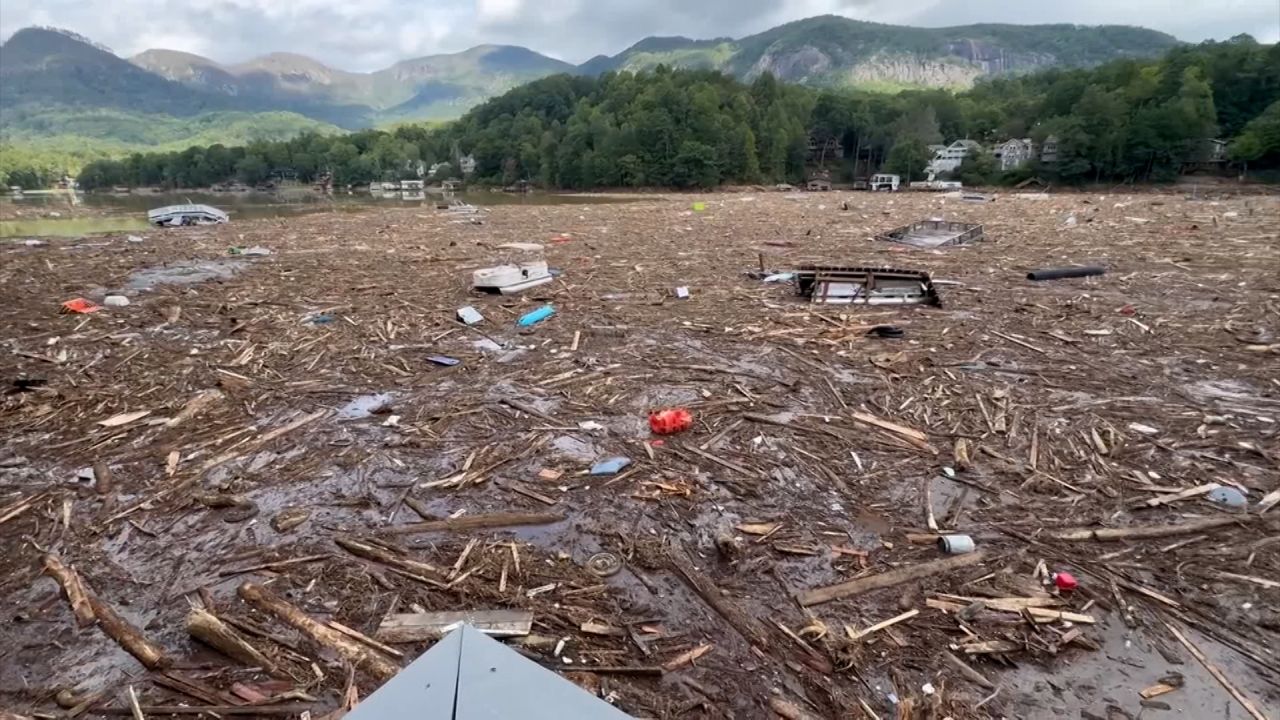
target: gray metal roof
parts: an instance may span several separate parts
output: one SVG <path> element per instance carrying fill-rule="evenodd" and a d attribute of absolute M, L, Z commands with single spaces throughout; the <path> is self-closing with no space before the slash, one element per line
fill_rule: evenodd
<path fill-rule="evenodd" d="M 346 720 L 566 720 L 629 720 L 629 716 L 467 624 L 449 634 L 361 703 L 346 716 Z"/>

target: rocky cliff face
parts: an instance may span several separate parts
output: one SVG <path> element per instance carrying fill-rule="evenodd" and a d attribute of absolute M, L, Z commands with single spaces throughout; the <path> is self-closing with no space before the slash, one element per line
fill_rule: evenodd
<path fill-rule="evenodd" d="M 1011 52 L 1003 48 L 975 40 L 948 43 L 946 49 L 948 54 L 975 66 L 980 67 L 985 74 L 1000 74 L 1012 72 L 1023 72 L 1057 64 L 1057 59 L 1050 53 L 1020 52 Z"/>
<path fill-rule="evenodd" d="M 805 46 L 794 50 L 778 53 L 767 52 L 761 56 L 748 73 L 748 77 L 752 78 L 769 71 L 777 78 L 786 82 L 811 82 L 827 74 L 834 65 L 833 58 L 813 46 Z"/>
<path fill-rule="evenodd" d="M 880 83 L 895 85 L 905 85 L 931 87 L 960 88 L 971 87 L 978 77 L 995 72 L 976 62 L 907 56 L 881 56 L 859 63 L 846 71 L 845 79 L 849 84 L 860 85 Z"/>
<path fill-rule="evenodd" d="M 884 53 L 848 64 L 813 46 L 766 52 L 753 65 L 745 77 L 752 79 L 767 71 L 783 81 L 795 83 L 911 86 L 961 89 L 971 87 L 978 77 L 1028 71 L 1057 64 L 1053 56 L 1045 54 L 1011 53 L 992 46 L 969 42 L 951 45 L 947 54 L 936 56 Z"/>

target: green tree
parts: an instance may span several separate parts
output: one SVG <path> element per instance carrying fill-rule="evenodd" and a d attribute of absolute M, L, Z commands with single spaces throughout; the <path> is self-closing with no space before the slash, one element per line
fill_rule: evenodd
<path fill-rule="evenodd" d="M 250 185 L 255 185 L 267 179 L 270 171 L 266 159 L 256 154 L 247 155 L 236 163 L 236 175 L 240 182 Z"/>
<path fill-rule="evenodd" d="M 887 171 L 900 175 L 906 183 L 924 174 L 924 169 L 932 155 L 927 145 L 917 137 L 905 136 L 896 141 L 886 160 L 885 165 Z"/>
<path fill-rule="evenodd" d="M 673 183 L 678 187 L 689 187 L 712 188 L 720 183 L 720 172 L 715 151 L 712 147 L 700 142 L 690 140 L 682 143 L 674 163 L 673 174 Z"/>
<path fill-rule="evenodd" d="M 963 161 L 959 169 L 958 178 L 966 186 L 984 186 L 993 184 L 999 172 L 999 167 L 993 153 L 984 149 L 980 149 L 971 152 Z"/>

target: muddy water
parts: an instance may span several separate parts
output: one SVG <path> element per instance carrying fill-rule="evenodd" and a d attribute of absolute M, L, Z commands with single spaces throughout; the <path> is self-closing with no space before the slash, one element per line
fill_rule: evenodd
<path fill-rule="evenodd" d="M 1191 659 L 1179 647 L 1174 650 L 1187 662 L 1175 664 L 1165 659 L 1150 640 L 1154 633 L 1129 628 L 1113 615 L 1108 615 L 1090 636 L 1102 645 L 1102 652 L 1085 655 L 1068 654 L 1042 667 L 1028 663 L 1002 676 L 1006 700 L 1026 718 L 1079 717 L 1118 718 L 1123 717 L 1244 718 L 1248 715 L 1224 694 L 1221 686 L 1202 666 Z M 1201 634 L 1188 630 L 1183 633 L 1247 695 L 1256 698 L 1274 697 L 1275 689 L 1265 685 L 1238 655 Z M 1139 692 L 1156 684 L 1170 674 L 1180 674 L 1185 682 L 1184 687 L 1152 699 L 1156 702 L 1168 705 L 1171 712 L 1164 712 L 1158 704 L 1144 709 Z"/>

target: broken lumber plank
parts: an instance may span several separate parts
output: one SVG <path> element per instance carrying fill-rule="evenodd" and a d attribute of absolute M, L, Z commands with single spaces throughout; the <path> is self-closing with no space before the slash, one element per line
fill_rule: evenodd
<path fill-rule="evenodd" d="M 970 597 L 941 593 L 937 596 L 944 601 L 960 603 L 966 606 L 976 602 L 981 602 L 987 609 L 1013 613 L 1020 613 L 1027 608 L 1048 608 L 1063 604 L 1061 599 L 1046 595 L 1039 597 L 1008 597 L 1004 598 Z"/>
<path fill-rule="evenodd" d="M 49 554 L 44 556 L 43 560 L 45 572 L 52 576 L 60 585 L 70 604 L 78 625 L 82 627 L 92 625 L 96 620 L 92 607 L 88 600 L 86 590 L 77 572 L 73 569 L 65 565 L 55 555 Z"/>
<path fill-rule="evenodd" d="M 1093 616 L 1064 611 L 1059 611 L 1046 608 L 1032 607 L 1028 607 L 1023 611 L 1038 623 L 1043 623 L 1059 621 L 1066 621 L 1081 624 L 1095 624 L 1096 620 Z"/>
<path fill-rule="evenodd" d="M 969 655 L 986 654 L 1000 654 L 1012 652 L 1022 649 L 1023 644 L 1007 640 L 992 640 L 990 641 L 977 641 L 964 644 L 959 646 L 959 649 Z"/>
<path fill-rule="evenodd" d="M 501 482 L 497 483 L 498 486 L 526 497 L 546 505 L 551 506 L 558 504 L 558 500 L 537 492 L 518 482 L 512 481 L 510 482 Z"/>
<path fill-rule="evenodd" d="M 1116 541 L 1128 539 L 1142 539 L 1191 534 L 1232 525 L 1243 525 L 1257 520 L 1257 516 L 1232 516 L 1207 519 L 1200 521 L 1176 524 L 1122 528 L 1073 528 L 1047 532 L 1042 537 L 1054 540 L 1071 542 L 1082 541 Z"/>
<path fill-rule="evenodd" d="M 1277 489 L 1264 496 L 1258 503 L 1256 510 L 1259 514 L 1267 513 L 1271 508 L 1280 503 L 1280 489 Z"/>
<path fill-rule="evenodd" d="M 854 421 L 893 433 L 916 447 L 936 455 L 938 453 L 937 449 L 930 445 L 926 434 L 918 430 L 880 418 L 869 413 L 852 411 L 849 416 Z"/>
<path fill-rule="evenodd" d="M 1007 334 L 997 331 L 991 330 L 992 334 L 1026 348 L 1034 351 L 1040 354 L 1048 354 L 1045 350 L 1025 341 Z"/>
<path fill-rule="evenodd" d="M 1135 509 L 1152 508 L 1171 503 L 1202 495 L 1207 494 L 1221 487 L 1220 483 L 1208 483 L 1174 493 L 1154 497 L 1133 506 Z"/>
<path fill-rule="evenodd" d="M 335 620 L 330 620 L 327 624 L 329 627 L 351 638 L 361 642 L 370 647 L 398 660 L 404 658 L 404 653 L 401 651 L 384 644 L 358 631 Z"/>
<path fill-rule="evenodd" d="M 562 664 L 553 666 L 543 666 L 549 669 L 559 672 L 628 675 L 661 677 L 666 673 L 661 666 L 602 666 L 580 665 L 567 666 Z"/>
<path fill-rule="evenodd" d="M 668 550 L 666 554 L 669 564 L 687 585 L 728 623 L 735 630 L 752 644 L 762 649 L 768 648 L 767 637 L 763 629 L 724 595 L 722 591 L 707 578 L 706 573 L 697 569 L 688 555 L 682 548 L 674 547 Z"/>
<path fill-rule="evenodd" d="M 966 678 L 983 688 L 990 690 L 995 688 L 995 684 L 985 676 L 948 650 L 943 650 L 943 656 L 946 661 Z"/>
<path fill-rule="evenodd" d="M 529 525 L 543 525 L 556 523 L 565 520 L 564 515 L 541 513 L 496 513 L 465 516 L 459 518 L 425 522 L 399 526 L 378 530 L 379 534 L 395 535 L 434 532 L 449 532 L 510 527 Z"/>
<path fill-rule="evenodd" d="M 1232 684 L 1221 670 L 1205 656 L 1203 652 L 1170 623 L 1165 621 L 1165 625 L 1175 637 L 1193 656 L 1255 720 L 1269 720 L 1262 712 L 1253 701 L 1246 697 Z"/>
<path fill-rule="evenodd" d="M 974 553 L 935 560 L 833 585 L 811 589 L 798 594 L 797 599 L 800 605 L 806 607 L 879 589 L 891 587 L 902 583 L 921 578 L 944 573 L 978 564 L 986 559 L 985 552 L 979 551 Z"/>
<path fill-rule="evenodd" d="M 237 632 L 213 614 L 198 608 L 193 608 L 186 618 L 186 627 L 190 635 L 237 661 L 250 667 L 259 667 L 269 674 L 286 678 L 288 674 L 282 674 L 278 666 Z"/>
<path fill-rule="evenodd" d="M 239 596 L 259 609 L 272 615 L 305 634 L 317 643 L 334 651 L 359 669 L 382 681 L 392 678 L 400 669 L 395 663 L 376 651 L 317 621 L 293 605 L 277 597 L 272 593 L 259 585 L 247 581 L 238 588 Z"/>
<path fill-rule="evenodd" d="M 588 621 L 581 624 L 579 629 L 582 632 L 593 635 L 613 637 L 627 637 L 628 633 L 625 629 L 598 622 Z"/>
<path fill-rule="evenodd" d="M 899 615 L 871 626 L 861 631 L 855 631 L 852 626 L 846 626 L 846 633 L 850 640 L 859 640 L 875 633 L 879 631 L 919 615 L 920 611 L 917 609 L 913 609 Z"/>
<path fill-rule="evenodd" d="M 1276 589 L 1280 589 L 1280 582 L 1254 576 L 1241 575 L 1232 573 L 1222 572 L 1218 577 L 1253 583 L 1267 588 Z"/>
<path fill-rule="evenodd" d="M 207 715 L 213 717 L 220 715 L 247 716 L 295 716 L 308 711 L 313 711 L 315 707 L 314 703 L 293 703 L 274 705 L 212 705 L 204 706 L 164 705 L 140 706 L 140 710 L 145 714 L 154 715 Z M 128 706 L 123 707 L 108 707 L 95 709 L 93 713 L 114 716 L 128 716 L 133 714 L 133 709 Z"/>
<path fill-rule="evenodd" d="M 384 618 L 375 633 L 375 639 L 387 643 L 407 643 L 438 639 L 459 625 L 465 623 L 492 637 L 500 638 L 526 636 L 532 630 L 533 612 L 518 610 L 478 610 L 474 611 L 454 611 L 396 614 Z"/>
<path fill-rule="evenodd" d="M 1169 684 L 1161 682 L 1140 691 L 1139 695 L 1144 699 L 1150 699 L 1173 692 L 1179 689 L 1179 686 Z"/>
<path fill-rule="evenodd" d="M 681 654 L 661 666 L 664 671 L 674 671 L 692 663 L 715 648 L 714 643 L 705 643 Z"/>
<path fill-rule="evenodd" d="M 352 554 L 367 560 L 378 562 L 388 566 L 402 570 L 418 576 L 436 576 L 440 578 L 439 582 L 443 584 L 444 571 L 430 564 L 401 557 L 382 547 L 358 538 L 334 537 L 335 543 Z"/>

